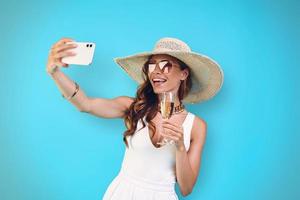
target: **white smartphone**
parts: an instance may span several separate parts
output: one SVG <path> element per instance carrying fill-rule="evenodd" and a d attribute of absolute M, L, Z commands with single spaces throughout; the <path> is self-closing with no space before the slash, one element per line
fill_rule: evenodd
<path fill-rule="evenodd" d="M 77 44 L 77 47 L 67 50 L 76 53 L 76 55 L 74 56 L 70 56 L 64 57 L 62 58 L 62 62 L 67 64 L 86 65 L 90 65 L 92 62 L 96 44 L 92 42 L 67 42 L 67 44 L 73 44 L 73 43 Z"/>

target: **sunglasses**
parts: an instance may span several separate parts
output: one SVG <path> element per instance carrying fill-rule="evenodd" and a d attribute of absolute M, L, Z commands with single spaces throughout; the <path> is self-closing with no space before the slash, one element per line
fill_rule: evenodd
<path fill-rule="evenodd" d="M 148 68 L 148 73 L 152 73 L 155 69 L 156 65 L 158 65 L 160 69 L 164 74 L 168 74 L 171 70 L 174 65 L 170 62 L 167 60 L 163 60 L 157 63 L 149 63 L 147 64 Z"/>

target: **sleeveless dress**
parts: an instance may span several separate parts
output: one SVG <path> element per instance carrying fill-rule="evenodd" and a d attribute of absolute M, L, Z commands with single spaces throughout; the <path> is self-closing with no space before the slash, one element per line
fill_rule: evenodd
<path fill-rule="evenodd" d="M 154 146 L 150 138 L 148 124 L 144 118 L 145 126 L 143 129 L 141 120 L 138 121 L 136 132 L 132 135 L 127 137 L 128 145 L 130 147 L 124 146 L 126 147 L 121 168 L 118 174 L 109 185 L 103 196 L 103 200 L 178 200 L 178 197 L 175 191 L 176 175 L 175 167 L 176 161 L 176 149 L 175 145 L 165 145 L 158 148 Z M 191 131 L 195 115 L 189 112 L 188 113 L 182 125 L 184 132 L 184 144 L 187 152 L 190 146 L 190 139 Z"/>

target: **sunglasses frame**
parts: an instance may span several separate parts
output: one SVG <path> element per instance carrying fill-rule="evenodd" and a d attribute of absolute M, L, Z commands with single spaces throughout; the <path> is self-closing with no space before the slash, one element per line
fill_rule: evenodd
<path fill-rule="evenodd" d="M 167 60 L 162 60 L 156 63 L 147 63 L 148 67 L 148 73 L 152 73 L 155 69 L 157 65 L 158 65 L 161 71 L 165 74 L 169 74 L 172 69 L 174 66 L 175 65 L 171 62 Z M 169 64 L 171 65 L 167 66 L 165 65 Z M 164 64 L 161 63 L 166 63 Z"/>

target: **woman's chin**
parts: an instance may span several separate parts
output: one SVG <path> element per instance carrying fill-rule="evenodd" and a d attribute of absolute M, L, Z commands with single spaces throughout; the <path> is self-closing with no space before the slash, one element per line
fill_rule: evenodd
<path fill-rule="evenodd" d="M 172 89 L 169 85 L 165 85 L 157 86 L 152 85 L 153 91 L 156 95 L 157 94 L 168 91 L 171 91 Z"/>
<path fill-rule="evenodd" d="M 153 90 L 155 94 L 157 94 L 167 91 L 166 88 L 154 88 L 154 90 Z"/>

